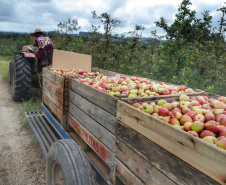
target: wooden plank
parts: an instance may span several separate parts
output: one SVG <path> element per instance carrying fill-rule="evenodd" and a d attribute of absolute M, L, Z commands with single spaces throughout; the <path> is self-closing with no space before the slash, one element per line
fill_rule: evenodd
<path fill-rule="evenodd" d="M 137 178 L 134 174 L 130 172 L 126 166 L 120 161 L 116 158 L 115 160 L 116 166 L 116 175 L 124 184 L 129 185 L 143 185 L 142 181 Z"/>
<path fill-rule="evenodd" d="M 116 145 L 115 154 L 116 158 L 117 158 L 124 163 L 131 172 L 144 182 L 144 184 L 148 184 L 163 185 L 163 184 L 170 185 L 176 184 L 178 183 L 174 182 L 167 177 L 149 163 L 148 163 L 141 157 L 122 142 L 116 138 Z"/>
<path fill-rule="evenodd" d="M 48 68 L 43 68 L 42 75 L 44 77 L 51 81 L 51 82 L 60 86 L 60 87 L 64 87 L 64 77 L 58 75 L 53 73 L 54 72 L 49 71 Z"/>
<path fill-rule="evenodd" d="M 95 104 L 114 115 L 116 115 L 117 107 L 117 102 L 118 98 L 109 95 L 100 91 L 89 86 L 79 82 L 79 81 L 73 79 L 70 81 L 69 88 L 75 92 Z"/>
<path fill-rule="evenodd" d="M 177 157 L 153 142 L 127 126 L 121 122 L 118 121 L 116 125 L 116 138 L 125 144 L 141 157 L 145 159 L 147 164 L 149 163 L 173 181 L 179 184 L 194 184 L 194 185 L 198 184 L 213 185 L 218 183 L 212 179 L 196 169 Z M 144 165 L 140 163 L 140 168 L 144 168 L 141 166 Z"/>
<path fill-rule="evenodd" d="M 43 101 L 44 103 L 50 110 L 59 120 L 61 123 L 62 119 L 63 111 L 58 108 L 57 105 L 52 102 L 47 96 L 43 95 Z"/>
<path fill-rule="evenodd" d="M 164 98 L 167 102 L 170 102 L 174 100 L 179 101 L 179 97 L 180 95 L 176 94 L 174 95 L 154 96 L 150 97 L 146 97 L 132 98 L 121 98 L 121 100 L 126 102 L 131 105 L 132 105 L 137 102 L 141 103 L 142 104 L 144 102 L 155 102 L 155 103 L 159 100 Z M 198 96 L 207 96 L 208 98 L 212 98 L 216 99 L 221 96 L 210 93 L 204 92 L 200 92 L 202 93 L 193 93 L 185 94 L 191 98 Z"/>
<path fill-rule="evenodd" d="M 69 113 L 79 122 L 92 134 L 97 138 L 106 146 L 112 151 L 114 151 L 115 140 L 115 136 L 105 128 L 96 121 L 89 116 L 76 106 L 73 103 L 69 102 Z"/>
<path fill-rule="evenodd" d="M 111 168 L 112 168 L 112 163 L 114 163 L 114 153 L 109 150 L 102 142 L 89 131 L 74 117 L 69 113 L 68 116 L 68 121 L 71 126 L 82 139 L 86 142 L 99 157 Z"/>
<path fill-rule="evenodd" d="M 175 127 L 152 116 L 143 112 L 120 100 L 119 99 L 118 106 L 117 119 L 138 132 L 152 141 L 178 157 L 218 182 L 222 184 L 226 184 L 226 160 L 224 160 L 226 157 L 226 151 L 220 148 L 193 136 L 190 134 Z"/>
<path fill-rule="evenodd" d="M 42 83 L 43 81 L 43 86 L 44 86 L 50 91 L 60 98 L 63 99 L 63 95 L 64 87 L 62 87 L 57 84 L 52 83 L 51 81 L 44 77 L 43 76 L 43 80 Z"/>
<path fill-rule="evenodd" d="M 69 100 L 92 118 L 98 122 L 100 124 L 107 129 L 112 133 L 115 134 L 115 131 L 116 117 L 103 109 L 100 107 L 94 104 L 81 96 L 73 91 L 70 90 L 69 93 Z"/>
<path fill-rule="evenodd" d="M 64 109 L 64 102 L 62 98 L 61 96 L 61 98 L 57 96 L 47 88 L 44 86 L 43 87 L 43 95 L 47 96 L 57 107 L 63 111 Z"/>

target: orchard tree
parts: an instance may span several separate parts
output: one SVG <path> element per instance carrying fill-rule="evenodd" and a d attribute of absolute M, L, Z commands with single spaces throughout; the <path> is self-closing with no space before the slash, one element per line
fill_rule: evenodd
<path fill-rule="evenodd" d="M 104 32 L 102 35 L 102 38 L 100 39 L 101 51 L 102 49 L 101 63 L 100 67 L 103 68 L 105 68 L 107 64 L 108 56 L 108 52 L 110 52 L 110 50 L 114 50 L 112 47 L 114 46 L 113 42 L 117 37 L 116 33 L 115 35 L 114 33 L 114 29 L 118 27 L 118 26 L 121 22 L 120 20 L 111 18 L 111 16 L 107 13 L 102 13 L 101 15 L 97 15 L 96 10 L 92 11 L 92 18 L 98 20 L 103 24 Z M 102 26 L 98 26 L 92 25 L 92 33 L 99 34 L 98 32 L 101 27 Z M 97 37 L 95 36 L 95 38 L 99 38 Z"/>
<path fill-rule="evenodd" d="M 203 20 L 199 19 L 196 18 L 196 11 L 193 11 L 189 9 L 189 5 L 193 4 L 188 0 L 183 0 L 178 9 L 178 13 L 175 15 L 176 17 L 173 24 L 169 26 L 168 25 L 166 21 L 162 16 L 159 21 L 155 22 L 156 26 L 161 28 L 167 33 L 166 38 L 171 40 L 173 39 L 178 40 L 183 39 L 188 42 L 193 42 L 193 41 L 202 39 L 203 37 L 207 37 L 210 32 L 212 16 L 209 15 L 209 11 L 204 11 L 206 12 L 202 13 L 203 16 Z"/>
<path fill-rule="evenodd" d="M 187 47 L 188 43 L 199 42 L 203 42 L 209 38 L 211 27 L 210 23 L 211 23 L 212 18 L 207 10 L 203 14 L 203 20 L 196 18 L 196 12 L 189 9 L 191 2 L 188 0 L 183 0 L 178 9 L 178 12 L 175 17 L 176 17 L 172 25 L 168 25 L 166 21 L 162 16 L 159 21 L 155 22 L 156 26 L 162 28 L 166 32 L 166 36 L 167 40 L 163 49 L 164 56 L 169 56 L 165 60 L 167 61 L 166 66 L 170 64 L 172 65 L 172 68 L 168 69 L 170 74 L 174 73 L 178 76 L 181 71 L 186 65 L 187 62 L 189 62 L 187 58 L 186 53 L 183 53 L 184 49 L 182 48 Z"/>
<path fill-rule="evenodd" d="M 55 47 L 58 48 L 60 48 L 66 50 L 70 50 L 70 47 L 68 47 L 69 42 L 71 39 L 69 35 L 69 34 L 73 34 L 73 32 L 77 32 L 80 28 L 80 26 L 78 26 L 78 24 L 77 20 L 68 18 L 68 20 L 67 21 L 63 21 L 61 22 L 57 25 L 59 29 L 56 30 L 56 34 L 55 34 L 53 39 Z"/>

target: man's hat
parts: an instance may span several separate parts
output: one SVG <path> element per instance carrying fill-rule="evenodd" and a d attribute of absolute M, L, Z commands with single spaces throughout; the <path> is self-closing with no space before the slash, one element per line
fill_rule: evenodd
<path fill-rule="evenodd" d="M 35 29 L 35 32 L 30 34 L 31 36 L 35 36 L 36 33 L 39 33 L 44 36 L 46 35 L 40 30 L 42 29 Z"/>

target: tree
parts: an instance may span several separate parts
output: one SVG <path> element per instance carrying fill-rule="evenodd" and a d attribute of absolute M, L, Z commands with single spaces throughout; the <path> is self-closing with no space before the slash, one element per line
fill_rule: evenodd
<path fill-rule="evenodd" d="M 64 33 L 66 34 L 71 33 L 71 35 L 74 31 L 77 32 L 80 28 L 80 26 L 78 26 L 78 21 L 74 19 L 71 20 L 69 17 L 67 22 L 65 21 L 61 22 L 57 25 L 60 30 L 59 29 L 60 33 Z"/>
<path fill-rule="evenodd" d="M 202 38 L 207 36 L 210 32 L 211 25 L 210 25 L 212 17 L 213 16 L 210 16 L 208 11 L 206 11 L 202 14 L 203 16 L 203 20 L 199 19 L 196 18 L 196 12 L 189 9 L 189 5 L 193 4 L 188 0 L 183 0 L 181 4 L 178 9 L 178 13 L 176 15 L 176 19 L 175 19 L 173 24 L 169 26 L 167 24 L 166 20 L 162 17 L 161 16 L 160 21 L 155 22 L 156 26 L 162 28 L 167 33 L 166 38 L 169 39 L 173 39 L 178 40 L 183 39 L 186 41 L 191 42 L 202 39 Z"/>
<path fill-rule="evenodd" d="M 201 15 L 203 15 L 203 19 L 197 19 L 196 16 L 196 12 L 189 9 L 189 7 L 192 3 L 188 0 L 183 0 L 178 9 L 178 13 L 176 14 L 176 18 L 174 21 L 172 25 L 168 26 L 166 20 L 162 17 L 161 16 L 160 21 L 155 22 L 156 26 L 161 28 L 167 33 L 166 38 L 168 39 L 163 49 L 164 55 L 169 56 L 168 61 L 172 64 L 176 64 L 174 73 L 176 73 L 178 76 L 181 70 L 186 64 L 186 56 L 187 55 L 182 52 L 184 47 L 189 43 L 197 42 L 198 41 L 203 43 L 203 42 L 209 38 L 211 27 L 210 22 L 211 24 L 212 17 L 210 16 L 208 11 L 206 11 Z"/>
<path fill-rule="evenodd" d="M 79 27 L 78 24 L 77 20 L 73 19 L 72 21 L 69 17 L 68 20 L 69 21 L 65 21 L 61 22 L 57 25 L 59 29 L 57 31 L 56 29 L 56 34 L 55 34 L 53 39 L 56 44 L 55 45 L 56 48 L 60 48 L 66 50 L 70 50 L 66 47 L 68 47 L 68 44 L 71 38 L 70 37 L 68 34 L 70 33 L 71 35 L 74 31 L 76 32 L 80 29 L 80 25 Z"/>
<path fill-rule="evenodd" d="M 117 36 L 116 33 L 114 36 L 114 29 L 118 27 L 118 26 L 121 22 L 120 20 L 111 18 L 109 14 L 105 13 L 103 13 L 99 16 L 97 15 L 95 9 L 93 12 L 92 10 L 92 15 L 93 19 L 97 19 L 103 24 L 104 28 L 104 32 L 102 42 L 104 43 L 102 46 L 102 60 L 101 68 L 105 69 L 107 58 L 107 54 L 109 50 L 112 45 L 113 41 Z M 97 30 L 99 30 L 100 26 L 98 27 L 92 25 L 93 33 L 97 33 Z"/>

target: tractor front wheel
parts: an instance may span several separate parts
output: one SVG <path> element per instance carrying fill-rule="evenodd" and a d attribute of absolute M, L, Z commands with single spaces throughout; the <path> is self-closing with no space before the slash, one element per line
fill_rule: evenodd
<path fill-rule="evenodd" d="M 30 97 L 31 81 L 32 83 L 31 76 L 31 65 L 24 57 L 24 55 L 16 55 L 14 58 L 14 60 L 12 66 L 12 97 L 14 101 L 19 101 L 28 100 Z"/>

